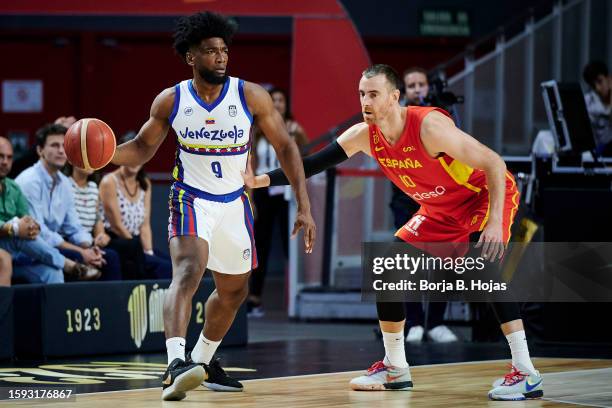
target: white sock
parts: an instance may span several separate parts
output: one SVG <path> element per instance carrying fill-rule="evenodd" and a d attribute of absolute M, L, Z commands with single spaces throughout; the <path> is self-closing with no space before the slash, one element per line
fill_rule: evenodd
<path fill-rule="evenodd" d="M 385 350 L 385 360 L 389 362 L 392 366 L 400 368 L 408 367 L 408 363 L 406 359 L 405 352 L 404 335 L 403 331 L 396 333 L 388 333 L 383 331 L 382 333 L 384 346 Z"/>
<path fill-rule="evenodd" d="M 168 366 L 174 359 L 178 358 L 185 361 L 185 339 L 181 337 L 173 337 L 166 340 L 166 344 L 168 359 Z"/>
<path fill-rule="evenodd" d="M 197 363 L 202 363 L 209 364 L 211 360 L 222 340 L 217 341 L 213 341 L 208 339 L 204 337 L 202 331 L 196 345 L 191 354 L 192 360 Z"/>
<path fill-rule="evenodd" d="M 513 333 L 506 336 L 511 351 L 512 359 L 512 364 L 518 369 L 523 372 L 531 373 L 535 373 L 536 371 L 531 361 L 524 329 Z"/>

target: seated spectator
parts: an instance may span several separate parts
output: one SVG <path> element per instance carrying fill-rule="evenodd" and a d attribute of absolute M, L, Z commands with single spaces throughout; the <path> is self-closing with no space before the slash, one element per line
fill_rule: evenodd
<path fill-rule="evenodd" d="M 8 176 L 13 179 L 14 179 L 26 169 L 32 166 L 39 160 L 39 156 L 37 150 L 37 145 L 33 146 L 18 158 L 14 161 L 13 166 Z M 76 122 L 76 118 L 73 116 L 61 116 L 56 119 L 54 123 L 69 128 L 72 124 Z"/>
<path fill-rule="evenodd" d="M 11 255 L 12 260 L 15 264 L 15 277 L 28 283 L 60 283 L 64 281 L 64 273 L 68 279 L 95 279 L 101 275 L 99 271 L 65 258 L 57 249 L 50 246 L 39 237 L 40 228 L 37 222 L 28 215 L 28 206 L 27 201 L 16 183 L 6 176 L 10 172 L 12 165 L 13 150 L 10 141 L 4 137 L 0 137 L 0 190 L 3 205 L 0 211 L 0 247 Z"/>
<path fill-rule="evenodd" d="M 607 65 L 600 61 L 593 61 L 584 68 L 583 77 L 585 81 L 592 90 L 585 95 L 586 105 L 591 121 L 596 141 L 596 149 L 599 154 L 606 156 L 612 155 L 612 75 L 609 74 Z"/>
<path fill-rule="evenodd" d="M 151 203 L 151 184 L 144 171 L 142 166 L 120 166 L 117 170 L 105 175 L 100 184 L 100 194 L 104 212 L 104 225 L 106 230 L 111 237 L 110 247 L 116 249 L 125 259 L 139 260 L 136 271 L 140 273 L 144 272 L 144 277 L 160 279 L 172 277 L 172 266 L 168 256 L 154 251 L 150 221 Z M 122 137 L 120 143 L 124 143 L 135 138 L 135 132 L 130 132 Z M 140 248 L 136 249 L 138 245 L 134 241 L 140 243 Z M 133 256 L 125 256 L 131 252 Z M 127 247 L 130 242 L 132 246 Z"/>
<path fill-rule="evenodd" d="M 79 221 L 84 228 L 91 233 L 94 238 L 94 242 L 100 247 L 105 247 L 110 238 L 105 232 L 103 224 L 100 217 L 100 205 L 98 184 L 99 180 L 99 176 L 97 172 L 93 170 L 87 170 L 72 166 L 70 163 L 67 163 L 63 171 L 68 178 L 71 184 L 76 211 Z"/>
<path fill-rule="evenodd" d="M 105 259 L 113 264 L 109 269 L 113 271 L 112 275 L 106 275 L 103 280 L 118 280 L 122 279 L 121 272 L 121 264 L 119 259 L 119 255 L 114 249 L 106 248 L 110 240 L 110 236 L 105 232 L 101 217 L 99 194 L 97 182 L 99 179 L 99 174 L 91 170 L 80 169 L 67 163 L 64 169 L 64 173 L 68 176 L 71 183 L 76 212 L 80 223 L 85 229 L 92 234 L 94 241 L 94 245 L 105 250 L 106 254 Z"/>
<path fill-rule="evenodd" d="M 5 286 L 11 286 L 12 268 L 12 259 L 10 253 L 0 248 L 0 287 Z"/>
<path fill-rule="evenodd" d="M 21 189 L 28 202 L 29 212 L 40 227 L 40 236 L 48 245 L 58 248 L 63 255 L 73 260 L 101 269 L 103 279 L 111 279 L 119 275 L 117 254 L 109 251 L 105 254 L 100 248 L 94 245 L 92 235 L 82 227 L 77 217 L 71 187 L 67 177 L 59 171 L 65 165 L 67 160 L 64 148 L 64 135 L 67 129 L 63 126 L 56 124 L 48 124 L 37 131 L 37 149 L 40 159 L 37 163 L 22 172 L 15 181 Z"/>

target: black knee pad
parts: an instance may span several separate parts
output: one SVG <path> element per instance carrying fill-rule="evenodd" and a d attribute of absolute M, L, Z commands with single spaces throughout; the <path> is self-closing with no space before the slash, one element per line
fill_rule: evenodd
<path fill-rule="evenodd" d="M 519 304 L 514 301 L 515 298 L 511 290 L 508 291 L 501 294 L 492 294 L 488 297 L 488 301 L 492 308 L 500 324 L 501 324 L 515 320 L 521 319 Z M 486 270 L 485 274 L 498 277 L 501 276 L 503 264 L 497 262 L 493 264 L 487 261 L 485 265 Z M 468 256 L 477 257 L 481 255 L 482 249 L 471 246 Z M 470 242 L 473 243 L 479 240 L 481 232 L 470 234 Z"/>
<path fill-rule="evenodd" d="M 500 324 L 520 319 L 521 317 L 518 303 L 514 302 L 490 302 L 491 305 Z"/>
<path fill-rule="evenodd" d="M 380 321 L 399 322 L 404 321 L 406 317 L 405 310 L 405 306 L 404 302 L 385 302 L 377 301 L 376 304 L 378 317 Z M 410 249 L 414 252 L 412 256 L 420 256 L 422 253 L 422 251 L 414 247 L 410 246 Z M 396 237 L 395 237 L 393 242 L 400 242 L 406 244 L 406 242 Z"/>
<path fill-rule="evenodd" d="M 405 310 L 403 302 L 376 302 L 378 317 L 380 321 L 399 322 L 405 320 Z"/>

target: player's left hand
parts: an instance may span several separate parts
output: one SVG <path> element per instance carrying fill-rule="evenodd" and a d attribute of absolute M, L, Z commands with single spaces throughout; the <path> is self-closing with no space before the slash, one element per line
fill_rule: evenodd
<path fill-rule="evenodd" d="M 478 242 L 476 243 L 475 248 L 478 248 L 482 246 L 482 257 L 492 262 L 494 262 L 502 258 L 505 248 L 503 241 L 503 233 L 502 224 L 499 222 L 488 222 L 481 234 Z"/>
<path fill-rule="evenodd" d="M 305 211 L 301 210 L 298 210 L 291 237 L 293 239 L 297 234 L 300 229 L 304 228 L 304 235 L 305 253 L 312 253 L 313 248 L 316 236 L 316 226 L 313 218 L 311 214 L 310 210 Z"/>

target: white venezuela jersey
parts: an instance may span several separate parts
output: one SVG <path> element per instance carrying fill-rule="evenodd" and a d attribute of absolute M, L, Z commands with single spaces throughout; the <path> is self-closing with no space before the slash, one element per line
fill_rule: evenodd
<path fill-rule="evenodd" d="M 250 130 L 253 118 L 247 106 L 243 88 L 245 81 L 229 76 L 218 98 L 210 106 L 198 96 L 191 79 L 183 81 L 175 86 L 176 92 L 174 107 L 169 120 L 176 133 L 178 145 L 173 173 L 174 179 L 196 189 L 215 195 L 224 195 L 240 189 L 245 185 L 239 171 L 245 171 L 251 142 L 250 137 Z"/>

